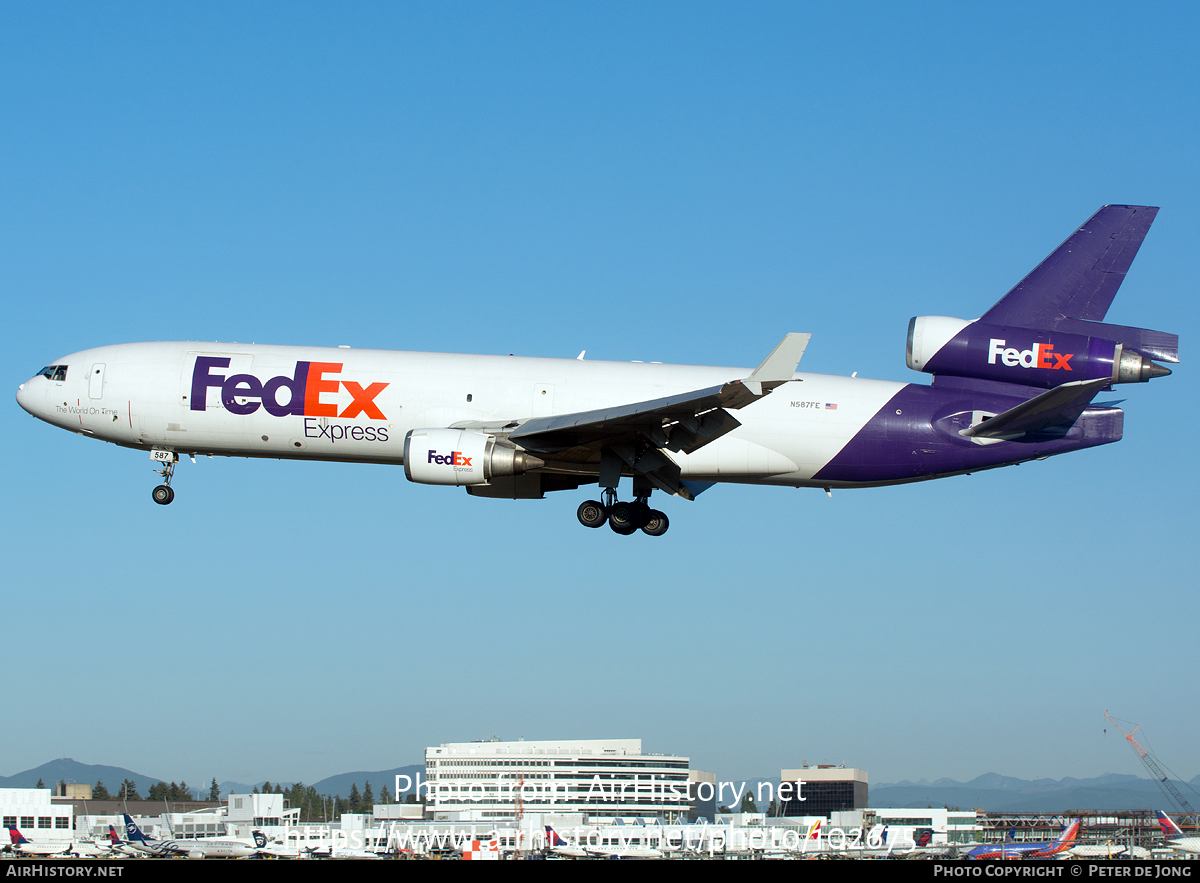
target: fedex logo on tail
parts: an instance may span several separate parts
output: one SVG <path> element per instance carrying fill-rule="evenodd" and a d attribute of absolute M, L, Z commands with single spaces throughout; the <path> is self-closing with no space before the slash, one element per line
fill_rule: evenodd
<path fill-rule="evenodd" d="M 365 387 L 356 382 L 325 377 L 342 373 L 343 363 L 297 361 L 293 376 L 279 375 L 264 382 L 253 375 L 214 373 L 213 369 L 228 368 L 231 360 L 227 357 L 198 356 L 194 365 L 190 393 L 190 410 L 206 411 L 207 390 L 211 388 L 219 388 L 222 405 L 233 414 L 250 415 L 261 407 L 274 416 L 298 415 L 312 417 L 335 417 L 349 419 L 362 414 L 373 420 L 387 419 L 374 400 L 390 384 L 377 381 Z M 337 394 L 341 387 L 351 394 L 352 400 L 340 413 L 337 404 L 321 401 L 322 394 Z M 280 392 L 287 389 L 286 400 L 280 403 Z"/>
<path fill-rule="evenodd" d="M 1010 367 L 1041 368 L 1072 371 L 1069 361 L 1075 354 L 1064 354 L 1055 352 L 1052 344 L 1034 343 L 1031 349 L 1019 351 L 1014 347 L 1006 347 L 1006 340 L 992 338 L 989 343 L 988 364 L 995 364 L 998 357 L 1004 365 Z"/>

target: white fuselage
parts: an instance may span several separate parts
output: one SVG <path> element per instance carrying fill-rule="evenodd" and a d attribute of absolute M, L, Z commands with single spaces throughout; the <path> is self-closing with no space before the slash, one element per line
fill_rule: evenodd
<path fill-rule="evenodd" d="M 21 386 L 17 399 L 24 409 L 53 425 L 125 446 L 197 454 L 349 461 L 402 464 L 405 433 L 415 429 L 472 424 L 497 425 L 557 414 L 583 412 L 694 391 L 748 376 L 749 369 L 516 357 L 301 347 L 162 342 L 118 345 L 82 351 L 57 360 L 68 368 L 63 381 L 39 375 Z M 792 381 L 735 412 L 741 427 L 690 454 L 672 454 L 684 479 L 804 486 L 905 384 L 797 372 Z M 239 375 L 245 379 L 222 394 L 222 384 Z M 300 363 L 308 363 L 307 376 L 301 377 Z"/>
<path fill-rule="evenodd" d="M 164 840 L 130 841 L 129 845 L 140 852 L 155 855 L 177 855 L 210 858 L 235 858 L 252 856 L 259 850 L 253 842 L 233 839 L 202 838 L 193 840 Z"/>
<path fill-rule="evenodd" d="M 61 843 L 56 843 L 41 841 L 32 841 L 21 844 L 12 844 L 11 849 L 20 855 L 35 856 L 54 856 L 58 855 L 95 856 L 105 854 L 107 851 L 90 844 L 77 842 Z"/>

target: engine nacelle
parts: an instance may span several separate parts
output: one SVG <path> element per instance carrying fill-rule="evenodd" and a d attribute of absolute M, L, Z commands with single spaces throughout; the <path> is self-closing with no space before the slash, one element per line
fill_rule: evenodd
<path fill-rule="evenodd" d="M 910 319 L 907 346 L 907 363 L 910 368 L 930 374 L 969 377 L 1048 388 L 1072 381 L 1108 378 L 1113 383 L 1145 382 L 1153 377 L 1171 374 L 1170 370 L 1114 340 L 1066 332 L 993 325 L 940 316 L 923 316 Z"/>
<path fill-rule="evenodd" d="M 485 485 L 494 477 L 519 475 L 544 465 L 544 461 L 516 448 L 498 444 L 494 436 L 469 430 L 432 428 L 413 430 L 407 433 L 404 444 L 404 466 L 406 476 L 410 481 L 427 484 L 461 486 Z"/>

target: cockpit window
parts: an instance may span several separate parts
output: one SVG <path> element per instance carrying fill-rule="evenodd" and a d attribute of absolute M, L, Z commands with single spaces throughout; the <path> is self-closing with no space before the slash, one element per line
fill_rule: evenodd
<path fill-rule="evenodd" d="M 50 380 L 62 382 L 66 380 L 68 365 L 52 365 L 44 368 L 38 373 Z"/>

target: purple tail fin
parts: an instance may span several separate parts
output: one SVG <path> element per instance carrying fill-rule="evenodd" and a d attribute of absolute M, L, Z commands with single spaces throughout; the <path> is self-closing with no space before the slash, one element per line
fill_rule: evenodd
<path fill-rule="evenodd" d="M 1178 362 L 1178 335 L 1127 326 L 1102 324 L 1107 312 L 1159 209 L 1151 206 L 1109 205 L 1101 208 L 1063 243 L 980 318 L 980 325 L 1010 326 L 1068 333 L 1113 340 L 1159 361 Z"/>
<path fill-rule="evenodd" d="M 1054 329 L 1063 317 L 1099 322 L 1103 320 L 1159 209 L 1148 206 L 1109 205 L 1099 210 L 987 312 L 980 319 L 985 324 Z"/>
<path fill-rule="evenodd" d="M 908 326 L 907 366 L 940 378 L 959 378 L 1050 389 L 1069 381 L 1109 378 L 1112 384 L 1142 382 L 1172 373 L 1154 361 L 1178 363 L 1178 334 L 1102 322 L 1158 210 L 1151 206 L 1104 206 L 978 320 L 972 321 L 940 316 L 913 317 Z"/>

